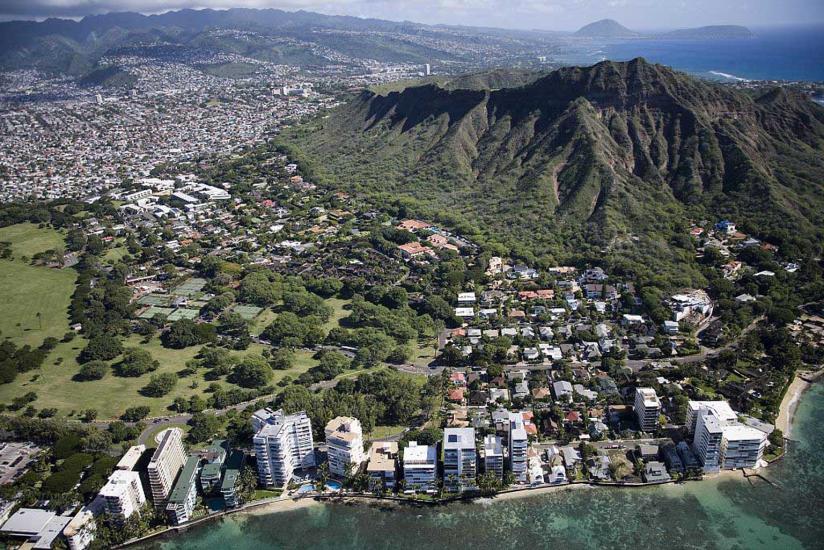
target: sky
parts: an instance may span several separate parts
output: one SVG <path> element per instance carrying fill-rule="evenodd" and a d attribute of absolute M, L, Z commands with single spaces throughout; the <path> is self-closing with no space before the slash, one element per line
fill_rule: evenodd
<path fill-rule="evenodd" d="M 671 29 L 714 24 L 734 24 L 761 26 L 791 24 L 824 23 L 824 0 L 66 0 L 0 0 L 0 19 L 41 19 L 47 17 L 78 17 L 115 11 L 138 11 L 144 13 L 155 13 L 184 8 L 270 7 L 291 10 L 303 9 L 322 13 L 419 22 L 545 30 L 573 30 L 598 19 L 612 18 L 635 30 Z"/>

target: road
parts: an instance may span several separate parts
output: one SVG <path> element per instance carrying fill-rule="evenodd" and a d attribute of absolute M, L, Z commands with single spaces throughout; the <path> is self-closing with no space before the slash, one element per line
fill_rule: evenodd
<path fill-rule="evenodd" d="M 719 348 L 709 348 L 702 346 L 697 354 L 686 356 L 652 359 L 628 360 L 626 365 L 636 373 L 652 363 L 663 362 L 667 362 L 678 365 L 700 363 L 710 358 L 716 357 L 723 351 L 736 349 L 739 340 L 754 329 L 766 317 L 760 316 L 755 319 L 746 327 L 741 332 L 735 340 Z"/>

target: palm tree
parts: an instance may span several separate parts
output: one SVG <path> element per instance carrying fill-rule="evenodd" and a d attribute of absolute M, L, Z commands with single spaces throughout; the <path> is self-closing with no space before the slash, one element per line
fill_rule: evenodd
<path fill-rule="evenodd" d="M 315 490 L 319 492 L 324 492 L 326 488 L 326 484 L 329 478 L 329 467 L 327 462 L 324 462 L 318 467 L 316 475 L 316 479 Z"/>

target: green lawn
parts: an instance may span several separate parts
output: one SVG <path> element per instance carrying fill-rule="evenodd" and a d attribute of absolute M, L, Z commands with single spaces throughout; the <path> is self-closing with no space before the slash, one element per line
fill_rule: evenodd
<path fill-rule="evenodd" d="M 128 254 L 128 249 L 124 246 L 117 246 L 106 251 L 105 255 L 103 257 L 103 261 L 108 264 L 114 264 L 116 263 Z"/>
<path fill-rule="evenodd" d="M 29 223 L 21 223 L 14 225 L 0 228 L 0 242 L 7 242 L 11 243 L 11 248 L 16 260 L 25 255 L 30 258 L 37 253 L 60 248 L 65 246 L 64 238 L 60 232 L 54 229 L 48 228 L 39 228 L 37 225 Z"/>
<path fill-rule="evenodd" d="M 332 298 L 325 300 L 325 303 L 333 308 L 332 314 L 324 326 L 324 330 L 327 332 L 334 328 L 339 327 L 340 320 L 350 315 L 350 311 L 346 308 L 351 304 L 351 301 L 338 298 Z"/>
<path fill-rule="evenodd" d="M 69 330 L 68 308 L 76 279 L 76 272 L 71 269 L 53 269 L 41 266 L 33 266 L 21 261 L 24 256 L 30 257 L 34 254 L 63 246 L 63 238 L 57 231 L 50 229 L 38 229 L 34 224 L 19 224 L 0 229 L 0 241 L 10 242 L 14 260 L 0 260 L 0 301 L 3 313 L 0 317 L 0 337 L 12 340 L 15 344 L 39 346 L 45 338 L 50 336 L 60 338 Z"/>
<path fill-rule="evenodd" d="M 175 388 L 168 395 L 157 398 L 143 396 L 139 392 L 148 382 L 152 374 L 171 372 L 176 373 L 184 369 L 187 361 L 195 357 L 200 347 L 196 346 L 178 350 L 164 348 L 157 337 L 144 344 L 141 337 L 132 336 L 124 341 L 125 347 L 139 347 L 150 352 L 160 365 L 156 372 L 137 377 L 119 377 L 110 372 L 102 380 L 81 382 L 72 380 L 78 369 L 76 358 L 86 343 L 81 337 L 69 343 L 61 343 L 50 355 L 40 370 L 22 374 L 11 384 L 0 385 L 0 403 L 10 403 L 14 397 L 29 391 L 37 392 L 38 400 L 32 404 L 38 409 L 55 406 L 62 416 L 88 408 L 97 409 L 100 419 L 116 418 L 122 414 L 127 407 L 145 405 L 150 407 L 150 416 L 161 416 L 173 414 L 168 408 L 176 397 L 188 398 L 196 394 L 207 397 L 205 390 L 212 382 L 204 379 L 205 370 L 201 370 L 192 376 L 180 378 Z M 294 367 L 284 371 L 274 371 L 273 384 L 288 376 L 295 377 L 317 364 L 309 352 L 298 351 Z M 265 346 L 253 344 L 248 350 L 231 352 L 237 356 L 261 352 Z M 225 387 L 233 387 L 228 383 L 219 379 L 219 384 Z M 63 359 L 62 364 L 57 364 L 58 357 Z"/>
<path fill-rule="evenodd" d="M 406 426 L 399 425 L 397 426 L 375 426 L 373 430 L 366 435 L 365 439 L 369 441 L 378 441 L 388 437 L 402 433 Z"/>

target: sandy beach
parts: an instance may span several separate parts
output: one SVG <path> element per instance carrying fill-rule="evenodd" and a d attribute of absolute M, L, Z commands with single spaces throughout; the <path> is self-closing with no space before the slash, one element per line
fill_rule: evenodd
<path fill-rule="evenodd" d="M 808 373 L 796 373 L 795 377 L 789 387 L 781 403 L 779 410 L 779 414 L 774 425 L 783 432 L 785 437 L 789 437 L 792 429 L 792 420 L 801 397 L 806 390 L 810 388 L 810 383 L 801 378 L 802 374 Z M 820 376 L 821 372 L 818 372 L 816 378 Z"/>
<path fill-rule="evenodd" d="M 294 500 L 290 498 L 286 498 L 267 503 L 250 507 L 237 513 L 253 515 L 265 515 L 278 512 L 292 511 L 315 506 L 321 505 L 321 501 L 317 501 L 313 498 L 302 498 Z"/>

